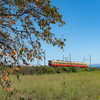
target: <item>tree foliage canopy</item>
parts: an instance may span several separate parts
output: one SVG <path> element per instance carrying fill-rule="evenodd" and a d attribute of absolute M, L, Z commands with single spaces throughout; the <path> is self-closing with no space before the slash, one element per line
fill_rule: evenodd
<path fill-rule="evenodd" d="M 66 22 L 62 21 L 62 15 L 60 15 L 58 11 L 59 9 L 54 6 L 51 5 L 51 1 L 49 0 L 0 0 L 0 58 L 3 54 L 3 58 L 5 55 L 5 63 L 7 64 L 8 62 L 13 63 L 17 63 L 18 59 L 20 58 L 23 62 L 24 64 L 28 65 L 27 61 L 32 61 L 33 59 L 38 57 L 40 60 L 42 56 L 40 56 L 44 53 L 42 49 L 41 48 L 41 40 L 49 44 L 49 43 L 53 45 L 53 46 L 58 45 L 62 50 L 64 45 L 65 47 L 64 41 L 66 41 L 66 39 L 57 39 L 53 33 L 51 33 L 51 29 L 50 25 L 53 24 L 59 23 L 59 27 L 64 25 L 65 23 Z M 27 60 L 26 59 L 27 57 Z"/>

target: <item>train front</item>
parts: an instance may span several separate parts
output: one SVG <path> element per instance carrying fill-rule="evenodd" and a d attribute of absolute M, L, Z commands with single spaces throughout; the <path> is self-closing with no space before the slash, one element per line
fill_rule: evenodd
<path fill-rule="evenodd" d="M 52 61 L 50 59 L 48 62 L 49 67 L 50 66 L 52 66 Z"/>

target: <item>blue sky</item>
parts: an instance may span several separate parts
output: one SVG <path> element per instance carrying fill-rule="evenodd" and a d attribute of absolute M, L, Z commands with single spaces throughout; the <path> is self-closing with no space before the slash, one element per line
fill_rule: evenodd
<path fill-rule="evenodd" d="M 45 43 L 42 44 L 42 47 L 45 51 L 46 49 L 46 65 L 48 65 L 48 60 L 63 60 L 63 54 L 65 59 L 67 56 L 68 58 L 71 53 L 71 60 L 74 61 L 78 62 L 83 62 L 83 58 L 84 56 L 86 60 L 87 59 L 89 59 L 89 55 L 91 55 L 91 62 L 92 64 L 96 63 L 100 63 L 100 0 L 51 0 L 51 4 L 59 8 L 59 11 L 61 15 L 63 15 L 62 19 L 66 22 L 66 25 L 62 27 L 58 27 L 58 24 L 54 25 L 52 25 L 52 30 L 51 30 L 58 38 L 62 37 L 63 34 L 65 39 L 66 37 L 67 41 L 68 42 L 65 42 L 64 52 L 59 48 L 56 46 L 49 45 Z M 44 61 L 40 61 L 40 64 L 44 65 Z M 87 60 L 86 63 L 90 64 L 89 60 Z M 38 63 L 36 61 L 34 65 Z M 67 59 L 68 61 L 69 59 L 67 58 Z"/>
<path fill-rule="evenodd" d="M 51 25 L 52 29 L 51 30 L 52 34 L 53 32 L 57 38 L 63 37 L 61 36 L 64 35 L 64 39 L 65 37 L 67 41 L 65 43 L 64 51 L 56 46 L 52 46 L 52 45 L 41 42 L 42 43 L 42 47 L 45 51 L 46 49 L 46 65 L 48 65 L 48 60 L 63 60 L 63 55 L 66 60 L 68 60 L 69 54 L 71 54 L 71 61 L 79 62 L 83 62 L 83 58 L 84 56 L 86 60 L 87 58 L 88 60 L 85 62 L 89 64 L 90 63 L 89 60 L 89 55 L 91 55 L 91 63 L 93 64 L 97 63 L 100 64 L 100 0 L 51 0 L 51 4 L 54 6 L 58 7 L 59 9 L 60 14 L 64 16 L 62 18 L 66 23 L 63 27 L 59 27 L 59 25 L 58 24 L 54 25 Z M 29 63 L 32 65 L 37 65 L 37 59 L 34 60 L 36 61 Z M 39 61 L 39 64 L 44 65 L 44 59 L 43 61 Z"/>

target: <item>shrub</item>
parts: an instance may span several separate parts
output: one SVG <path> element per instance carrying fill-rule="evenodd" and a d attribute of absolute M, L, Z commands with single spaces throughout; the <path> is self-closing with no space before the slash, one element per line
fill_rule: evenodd
<path fill-rule="evenodd" d="M 36 67 L 22 67 L 22 69 L 20 69 L 20 73 L 22 73 L 24 75 L 28 74 L 31 75 L 36 74 L 38 75 L 41 74 L 39 75 L 44 74 L 51 74 L 55 72 L 55 69 L 53 67 L 43 66 L 38 66 Z"/>
<path fill-rule="evenodd" d="M 85 68 L 79 68 L 78 67 L 77 72 L 84 72 L 85 70 Z"/>
<path fill-rule="evenodd" d="M 100 68 L 96 67 L 88 67 L 87 69 L 90 71 L 99 71 L 100 69 Z"/>
<path fill-rule="evenodd" d="M 50 74 L 54 72 L 55 71 L 54 68 L 46 66 L 41 66 L 39 67 L 35 67 L 36 71 L 36 74 Z"/>
<path fill-rule="evenodd" d="M 80 68 L 76 70 L 81 71 L 89 71 L 87 72 L 92 71 L 99 71 L 100 69 L 100 68 L 96 67 L 88 67 L 86 68 Z"/>
<path fill-rule="evenodd" d="M 67 71 L 67 68 L 66 67 L 62 67 L 63 69 L 63 71 Z"/>
<path fill-rule="evenodd" d="M 55 72 L 55 69 L 52 67 L 45 66 L 44 65 L 43 70 L 46 74 L 50 74 Z"/>
<path fill-rule="evenodd" d="M 29 67 L 23 66 L 25 67 L 21 67 L 23 68 L 18 71 L 24 75 L 28 74 L 29 75 L 38 74 L 36 75 L 41 74 L 49 74 L 56 73 L 69 72 L 67 73 L 71 72 L 75 72 L 73 73 L 80 71 L 89 71 L 87 72 L 92 71 L 100 71 L 100 68 L 96 67 L 80 68 L 75 67 L 71 67 L 67 68 L 63 66 L 64 67 L 55 67 L 41 66 L 33 67 Z M 1 66 L 1 68 L 2 68 L 2 67 Z M 1 72 L 0 71 L 0 73 L 1 73 Z"/>
<path fill-rule="evenodd" d="M 67 72 L 71 72 L 71 69 L 70 68 L 62 67 L 63 69 L 63 71 Z"/>
<path fill-rule="evenodd" d="M 63 72 L 63 68 L 61 67 L 57 67 L 56 70 L 57 73 L 62 73 Z"/>
<path fill-rule="evenodd" d="M 76 71 L 77 73 L 77 68 L 75 67 L 70 67 L 71 71 L 75 73 Z"/>
<path fill-rule="evenodd" d="M 36 69 L 33 67 L 21 67 L 23 68 L 18 71 L 24 75 L 28 75 L 26 74 L 31 75 L 32 75 L 36 73 Z"/>
<path fill-rule="evenodd" d="M 39 75 L 43 74 L 42 66 L 38 66 L 33 68 L 36 70 L 35 74 Z"/>

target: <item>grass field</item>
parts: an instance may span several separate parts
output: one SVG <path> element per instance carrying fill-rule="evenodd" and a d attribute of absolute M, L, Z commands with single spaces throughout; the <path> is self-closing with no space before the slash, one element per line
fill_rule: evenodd
<path fill-rule="evenodd" d="M 21 74 L 19 82 L 16 77 L 17 76 L 12 76 L 12 87 L 16 88 L 17 89 L 17 93 L 13 94 L 13 96 L 8 99 L 11 100 L 21 100 L 18 98 L 22 97 L 27 99 L 26 100 L 97 100 L 100 94 L 100 72 L 98 71 L 96 72 L 87 72 L 69 73 L 58 74 L 44 75 L 26 75 L 24 76 L 22 75 Z M 6 96 L 6 92 L 0 87 L 0 100 L 4 100 Z M 24 100 L 26 99 L 22 99 Z"/>

